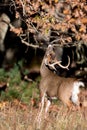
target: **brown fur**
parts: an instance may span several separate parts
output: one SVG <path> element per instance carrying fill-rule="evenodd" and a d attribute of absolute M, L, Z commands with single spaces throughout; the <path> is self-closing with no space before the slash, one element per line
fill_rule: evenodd
<path fill-rule="evenodd" d="M 39 88 L 40 88 L 41 95 L 46 92 L 48 96 L 52 98 L 52 97 L 56 97 L 62 101 L 63 103 L 69 107 L 70 107 L 72 103 L 70 99 L 73 87 L 73 83 L 77 80 L 73 78 L 66 78 L 58 76 L 57 74 L 50 70 L 49 69 L 45 64 L 45 59 L 47 56 L 46 54 L 48 53 L 48 49 L 43 59 L 40 70 L 41 76 L 41 80 Z"/>
<path fill-rule="evenodd" d="M 45 92 L 49 98 L 49 99 L 53 99 L 51 98 L 55 97 L 59 99 L 67 106 L 71 109 L 70 107 L 73 105 L 74 105 L 72 101 L 71 100 L 72 92 L 74 85 L 74 83 L 79 82 L 79 80 L 75 78 L 67 78 L 58 76 L 57 74 L 49 69 L 49 64 L 54 63 L 56 60 L 56 56 L 53 50 L 52 51 L 52 47 L 48 47 L 44 57 L 42 61 L 41 68 L 40 66 L 41 79 L 40 86 L 39 86 L 42 97 Z M 48 66 L 45 64 L 46 59 L 47 60 Z M 79 106 L 80 102 L 78 99 L 78 104 Z M 55 66 L 53 66 L 53 69 L 55 69 Z M 51 68 L 52 70 L 52 67 Z"/>

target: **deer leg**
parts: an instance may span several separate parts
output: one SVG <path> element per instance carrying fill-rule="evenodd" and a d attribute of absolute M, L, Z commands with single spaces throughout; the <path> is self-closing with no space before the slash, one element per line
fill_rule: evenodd
<path fill-rule="evenodd" d="M 51 101 L 49 100 L 48 99 L 46 103 L 45 114 L 45 118 L 47 118 L 50 105 L 51 105 Z"/>
<path fill-rule="evenodd" d="M 46 94 L 45 91 L 42 95 L 41 93 L 41 100 L 40 109 L 38 117 L 38 120 L 40 123 L 42 115 L 44 108 L 45 102 L 45 98 Z"/>
<path fill-rule="evenodd" d="M 40 113 L 42 113 L 44 108 L 45 100 L 45 98 L 46 94 L 44 93 L 41 100 L 41 109 Z"/>
<path fill-rule="evenodd" d="M 38 124 L 38 128 L 40 129 L 42 120 L 44 107 L 45 103 L 45 99 L 46 93 L 44 92 L 45 93 L 41 93 L 40 97 L 41 95 L 41 101 L 39 107 L 39 112 L 37 116 L 36 120 Z"/>
<path fill-rule="evenodd" d="M 46 106 L 45 113 L 47 113 L 51 104 L 51 101 L 49 100 L 47 100 Z"/>
<path fill-rule="evenodd" d="M 64 116 L 65 118 L 70 115 L 70 114 L 72 110 L 73 105 L 71 101 L 69 101 L 65 103 L 67 106 L 67 110 L 65 114 L 64 112 Z"/>

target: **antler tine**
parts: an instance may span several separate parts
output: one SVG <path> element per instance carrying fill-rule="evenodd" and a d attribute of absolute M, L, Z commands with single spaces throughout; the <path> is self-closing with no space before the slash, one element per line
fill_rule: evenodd
<path fill-rule="evenodd" d="M 60 61 L 59 61 L 54 64 L 58 64 L 61 68 L 66 69 L 70 69 L 68 68 L 70 64 L 70 57 L 68 55 L 68 64 L 65 66 L 64 67 L 61 63 L 60 65 Z"/>

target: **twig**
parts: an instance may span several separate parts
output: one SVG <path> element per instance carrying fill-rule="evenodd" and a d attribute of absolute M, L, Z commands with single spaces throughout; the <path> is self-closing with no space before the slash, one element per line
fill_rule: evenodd
<path fill-rule="evenodd" d="M 11 0 L 10 6 L 10 10 L 12 13 L 11 9 L 12 11 L 12 7 L 14 7 L 16 11 L 16 5 L 14 0 Z"/>
<path fill-rule="evenodd" d="M 21 40 L 22 43 L 30 47 L 37 48 L 42 48 L 37 45 L 30 44 L 27 42 L 23 40 Z"/>
<path fill-rule="evenodd" d="M 38 31 L 35 26 L 34 26 L 32 22 L 30 22 L 30 24 L 34 29 L 38 34 Z"/>
<path fill-rule="evenodd" d="M 23 8 L 23 15 L 27 14 L 25 12 L 25 5 L 23 1 L 21 0 L 20 1 Z"/>

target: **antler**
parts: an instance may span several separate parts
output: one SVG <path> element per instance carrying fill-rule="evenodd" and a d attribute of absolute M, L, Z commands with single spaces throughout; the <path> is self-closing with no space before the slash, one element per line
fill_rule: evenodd
<path fill-rule="evenodd" d="M 48 60 L 49 59 L 45 59 L 45 65 L 48 66 L 56 71 L 56 68 L 55 67 L 56 63 L 49 63 Z M 60 60 L 59 62 L 61 62 Z"/>
<path fill-rule="evenodd" d="M 70 57 L 68 55 L 68 64 L 65 66 L 64 67 L 61 63 L 60 65 L 61 61 L 55 62 L 55 66 L 57 64 L 58 65 L 62 68 L 64 69 L 68 69 L 68 68 L 70 64 Z"/>
<path fill-rule="evenodd" d="M 63 61 L 59 61 L 53 60 L 53 63 L 49 63 L 48 58 L 45 59 L 45 65 L 49 66 L 50 67 L 55 70 L 56 70 L 55 65 L 57 65 L 64 69 L 68 69 L 68 68 L 70 64 L 70 57 L 68 55 L 68 64 L 65 66 L 64 66 L 60 63 Z"/>

